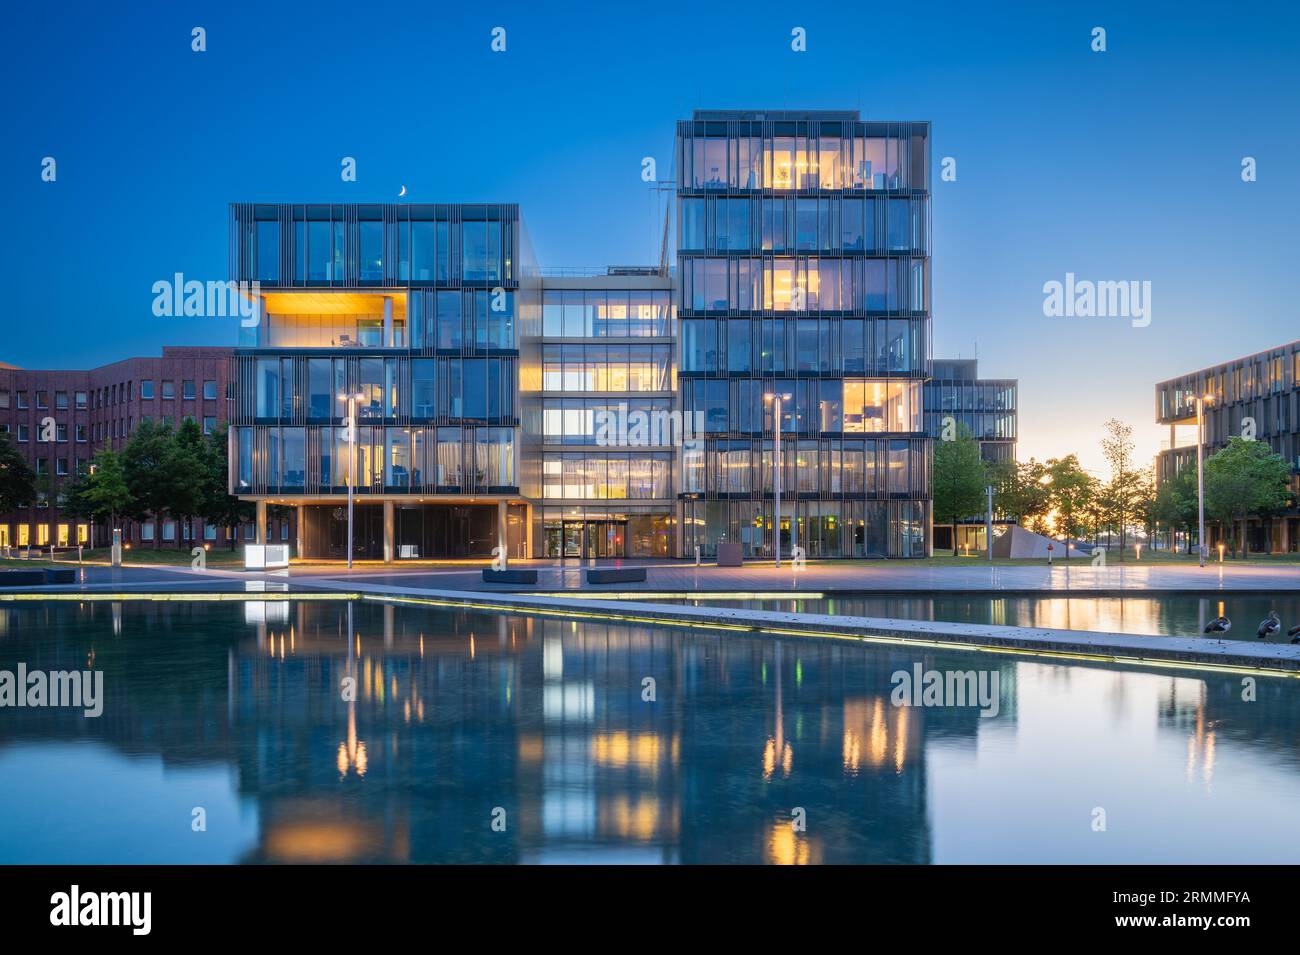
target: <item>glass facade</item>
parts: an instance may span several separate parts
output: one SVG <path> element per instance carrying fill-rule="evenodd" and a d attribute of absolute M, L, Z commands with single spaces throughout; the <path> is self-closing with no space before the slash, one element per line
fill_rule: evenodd
<path fill-rule="evenodd" d="M 929 373 L 929 125 L 922 123 L 864 123 L 852 112 L 765 113 L 707 112 L 678 124 L 678 318 L 680 326 L 680 387 L 683 415 L 703 421 L 702 448 L 682 461 L 683 551 L 715 554 L 719 542 L 739 542 L 746 556 L 771 556 L 778 537 L 785 555 L 797 544 L 811 557 L 922 556 L 929 545 L 929 447 L 924 428 L 923 384 Z M 779 527 L 775 508 L 777 471 L 782 495 Z M 773 396 L 781 396 L 781 421 L 775 421 Z M 783 438 L 778 462 L 774 437 L 778 424 Z"/>
<path fill-rule="evenodd" d="M 941 440 L 948 425 L 955 431 L 965 430 L 978 440 L 983 458 L 987 461 L 1014 461 L 1016 456 L 1018 381 L 1009 379 L 984 380 L 978 378 L 977 359 L 934 359 L 932 366 L 932 379 L 926 383 L 924 392 L 925 430 L 932 440 Z"/>
<path fill-rule="evenodd" d="M 1203 395 L 1203 436 L 1206 458 L 1227 445 L 1232 436 L 1251 435 L 1292 464 L 1292 491 L 1300 499 L 1300 340 L 1155 384 L 1156 423 L 1169 426 L 1168 439 L 1157 458 L 1157 481 L 1164 482 L 1196 463 L 1196 398 Z M 1300 508 L 1294 507 L 1267 520 L 1253 518 L 1245 522 L 1250 550 L 1262 552 L 1291 552 L 1300 547 Z M 1217 543 L 1218 528 L 1208 526 L 1209 545 Z"/>
<path fill-rule="evenodd" d="M 255 325 L 233 360 L 232 489 L 250 498 L 314 508 L 302 521 L 305 549 L 339 557 L 338 505 L 350 483 L 367 513 L 360 521 L 363 552 L 401 547 L 399 558 L 465 551 L 449 539 L 464 531 L 472 556 L 499 538 L 507 521 L 512 544 L 529 556 L 610 557 L 713 555 L 720 541 L 738 541 L 753 558 L 798 545 L 811 557 L 921 556 L 930 539 L 930 216 L 928 123 L 865 123 L 853 112 L 700 112 L 677 126 L 676 228 L 664 238 L 675 250 L 674 266 L 619 268 L 586 275 L 549 275 L 535 269 L 517 207 L 510 205 L 232 205 L 231 279 L 260 282 Z M 781 460 L 774 455 L 776 427 L 782 434 Z"/>
<path fill-rule="evenodd" d="M 236 393 L 231 439 L 231 481 L 234 492 L 258 499 L 285 498 L 315 508 L 303 517 L 304 549 L 314 556 L 339 556 L 337 501 L 352 487 L 365 512 L 359 553 L 377 557 L 386 519 L 371 501 L 397 506 L 392 516 L 395 556 L 475 556 L 488 554 L 505 529 L 498 510 L 478 503 L 479 496 L 511 503 L 519 497 L 519 345 L 518 214 L 516 206 L 239 205 L 232 207 L 232 279 L 260 282 L 255 337 L 232 358 Z M 460 527 L 476 542 L 472 547 L 448 543 Z M 274 272 L 268 263 L 293 265 Z"/>

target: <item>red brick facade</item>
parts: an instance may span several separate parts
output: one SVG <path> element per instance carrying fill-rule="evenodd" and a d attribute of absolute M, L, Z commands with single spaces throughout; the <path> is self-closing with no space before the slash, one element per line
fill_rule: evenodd
<path fill-rule="evenodd" d="M 27 370 L 0 363 L 0 430 L 6 430 L 32 467 L 53 475 L 55 491 L 71 482 L 79 467 L 85 467 L 95 452 L 101 448 L 123 449 L 129 435 L 145 419 L 168 419 L 175 428 L 188 415 L 208 432 L 227 421 L 233 393 L 230 384 L 231 348 L 165 346 L 160 357 L 127 359 L 85 371 Z M 48 506 L 33 506 L 12 514 L 0 514 L 0 545 L 77 544 L 79 529 L 75 519 L 65 516 L 53 498 Z M 176 546 L 181 529 L 165 519 L 162 529 L 123 520 L 124 539 L 137 546 L 151 546 L 150 532 L 162 534 L 162 546 Z M 202 522 L 196 519 L 194 533 L 199 540 L 224 545 L 228 543 L 224 528 L 205 538 Z M 56 441 L 40 441 L 44 419 L 53 418 Z M 93 545 L 105 546 L 109 529 L 101 527 L 93 531 Z M 82 526 L 81 536 L 90 536 L 90 528 Z M 278 526 L 271 531 L 279 539 Z"/>

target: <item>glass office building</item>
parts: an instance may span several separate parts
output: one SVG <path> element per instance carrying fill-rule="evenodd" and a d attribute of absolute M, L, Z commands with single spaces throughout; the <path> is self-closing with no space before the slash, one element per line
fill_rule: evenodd
<path fill-rule="evenodd" d="M 929 124 L 864 122 L 852 111 L 698 111 L 677 130 L 678 288 L 681 398 L 684 412 L 702 414 L 706 430 L 702 453 L 684 460 L 681 489 L 685 548 L 712 555 L 720 541 L 739 542 L 748 557 L 772 555 L 778 532 L 784 554 L 798 543 L 810 557 L 921 556 L 927 552 L 930 516 L 929 448 L 923 425 L 923 383 L 929 372 Z M 781 462 L 774 461 L 775 396 L 781 396 Z M 781 467 L 781 515 L 776 528 L 774 474 Z"/>
<path fill-rule="evenodd" d="M 700 112 L 677 127 L 675 219 L 660 266 L 559 274 L 536 268 L 516 205 L 231 205 L 230 279 L 251 284 L 255 315 L 231 362 L 236 394 L 230 441 L 232 491 L 259 504 L 298 507 L 298 552 L 309 559 L 346 557 L 345 493 L 350 482 L 356 493 L 354 556 L 386 559 L 488 556 L 497 545 L 520 557 L 672 557 L 715 553 L 719 541 L 737 541 L 751 558 L 802 545 L 809 557 L 923 556 L 930 540 L 930 471 L 922 389 L 930 371 L 929 125 L 865 122 L 851 111 Z M 773 396 L 781 396 L 781 515 L 776 520 Z"/>
<path fill-rule="evenodd" d="M 346 491 L 350 481 L 356 494 L 354 553 L 357 558 L 480 557 L 505 544 L 514 555 L 526 556 L 528 512 L 519 491 L 518 320 L 524 305 L 519 278 L 527 248 L 514 205 L 239 205 L 231 207 L 231 280 L 256 284 L 250 334 L 232 358 L 237 397 L 230 434 L 230 475 L 233 492 L 266 503 L 290 504 L 299 507 L 298 553 L 308 558 L 346 557 Z"/>
<path fill-rule="evenodd" d="M 982 457 L 989 462 L 1015 461 L 1016 456 L 1018 381 L 1014 379 L 979 379 L 977 359 L 936 359 L 932 363 L 932 378 L 924 386 L 924 400 L 926 432 L 932 440 L 941 440 L 946 424 L 950 421 L 955 429 L 968 431 L 979 443 Z"/>
<path fill-rule="evenodd" d="M 1196 397 L 1204 396 L 1203 427 L 1204 453 L 1206 458 L 1226 446 L 1232 436 L 1252 435 L 1292 464 L 1291 490 L 1300 498 L 1300 341 L 1295 341 L 1156 383 L 1156 422 L 1169 428 L 1168 439 L 1157 456 L 1156 471 L 1158 484 L 1174 478 L 1182 469 L 1196 467 Z M 1252 517 L 1243 522 L 1249 549 L 1254 552 L 1285 553 L 1300 550 L 1300 508 L 1295 508 L 1266 518 Z M 1220 529 L 1211 521 L 1207 526 L 1207 547 L 1220 544 Z"/>

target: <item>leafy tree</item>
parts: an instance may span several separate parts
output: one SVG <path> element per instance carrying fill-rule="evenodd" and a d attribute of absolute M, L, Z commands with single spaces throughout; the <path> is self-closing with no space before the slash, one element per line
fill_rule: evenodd
<path fill-rule="evenodd" d="M 131 508 L 133 501 L 127 482 L 122 456 L 107 448 L 96 453 L 86 473 L 77 476 L 68 491 L 65 510 L 72 515 L 96 521 L 106 521 L 110 530 L 118 525 L 118 516 L 128 512 Z"/>
<path fill-rule="evenodd" d="M 0 513 L 8 513 L 31 504 L 36 495 L 35 474 L 23 456 L 15 446 L 9 432 L 0 432 Z"/>
<path fill-rule="evenodd" d="M 1139 522 L 1146 534 L 1148 542 L 1154 542 L 1157 532 L 1157 523 L 1155 511 L 1156 481 L 1153 466 L 1136 471 L 1133 486 L 1134 491 L 1132 501 L 1134 509 L 1134 520 Z"/>
<path fill-rule="evenodd" d="M 205 521 L 228 529 L 231 550 L 235 550 L 236 542 L 235 530 L 241 523 L 255 519 L 255 506 L 228 493 L 228 450 L 227 427 L 223 426 L 209 437 L 206 459 L 208 472 L 205 484 L 205 498 L 201 514 Z"/>
<path fill-rule="evenodd" d="M 153 518 L 155 525 L 154 548 L 159 550 L 161 539 L 161 519 L 171 503 L 173 481 L 165 469 L 166 457 L 172 445 L 174 437 L 169 423 L 156 423 L 144 420 L 132 433 L 122 453 L 124 476 L 132 498 L 127 514 L 137 519 Z"/>
<path fill-rule="evenodd" d="M 1173 532 L 1184 531 L 1187 551 L 1189 554 L 1193 528 L 1198 528 L 1198 504 L 1195 468 L 1185 467 L 1172 478 L 1161 483 L 1154 497 L 1152 508 L 1156 522 Z"/>
<path fill-rule="evenodd" d="M 1247 545 L 1244 523 L 1249 516 L 1267 516 L 1288 507 L 1292 499 L 1290 489 L 1291 469 L 1287 460 L 1274 452 L 1266 443 L 1233 436 L 1227 445 L 1211 456 L 1205 463 L 1205 505 L 1207 514 L 1223 528 L 1233 530 L 1233 537 L 1240 539 L 1241 555 L 1245 558 Z"/>
<path fill-rule="evenodd" d="M 935 522 L 942 525 L 953 525 L 966 518 L 983 513 L 986 508 L 986 491 L 989 475 L 977 441 L 968 429 L 962 426 L 954 440 L 934 442 L 933 505 Z"/>
<path fill-rule="evenodd" d="M 1001 514 L 1027 527 L 1032 527 L 1041 523 L 1051 506 L 1046 465 L 1031 458 L 1028 462 L 1007 461 L 998 464 L 990 477 L 995 487 L 994 508 Z"/>
<path fill-rule="evenodd" d="M 162 466 L 165 476 L 165 509 L 178 520 L 177 549 L 185 549 L 187 536 L 192 542 L 192 521 L 194 516 L 202 511 L 209 495 L 206 484 L 210 477 L 211 471 L 207 458 L 209 446 L 194 419 L 187 416 L 173 436 L 163 455 Z M 179 531 L 182 526 L 189 530 L 190 534 L 183 534 Z"/>
<path fill-rule="evenodd" d="M 1111 470 L 1111 479 L 1106 488 L 1103 499 L 1106 521 L 1118 531 L 1120 539 L 1120 552 L 1122 556 L 1125 545 L 1127 528 L 1136 510 L 1138 489 L 1132 457 L 1134 446 L 1132 439 L 1132 427 L 1117 419 L 1112 418 L 1105 423 L 1106 436 L 1101 440 L 1101 448 Z"/>
<path fill-rule="evenodd" d="M 1066 535 L 1066 557 L 1070 554 L 1069 539 L 1085 532 L 1086 509 L 1097 497 L 1097 480 L 1081 467 L 1076 455 L 1071 454 L 1061 458 L 1047 461 L 1047 470 L 1050 480 L 1050 502 L 1056 513 L 1056 527 Z"/>

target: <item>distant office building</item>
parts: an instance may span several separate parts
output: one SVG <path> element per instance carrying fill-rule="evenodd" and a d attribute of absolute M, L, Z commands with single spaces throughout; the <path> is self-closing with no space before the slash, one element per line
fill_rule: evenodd
<path fill-rule="evenodd" d="M 1206 458 L 1226 445 L 1232 436 L 1251 434 L 1292 463 L 1292 490 L 1300 494 L 1300 341 L 1293 342 L 1157 383 L 1156 387 L 1156 423 L 1169 426 L 1168 446 L 1158 453 L 1157 482 L 1165 482 L 1187 467 L 1196 468 L 1196 395 L 1207 396 L 1204 406 L 1204 438 Z M 1249 520 L 1247 530 L 1248 548 L 1258 552 L 1290 552 L 1300 546 L 1300 512 L 1294 509 L 1284 514 Z M 1218 543 L 1216 528 L 1207 527 L 1210 547 Z"/>
<path fill-rule="evenodd" d="M 1018 383 L 1017 379 L 979 379 L 976 359 L 934 359 L 932 363 L 932 379 L 925 384 L 924 400 L 926 432 L 932 440 L 940 440 L 949 421 L 956 430 L 965 429 L 978 440 L 983 458 L 990 462 L 1016 461 Z"/>
<path fill-rule="evenodd" d="M 231 349 L 215 347 L 166 347 L 160 357 L 127 359 L 88 370 L 72 371 L 27 370 L 0 363 L 0 431 L 7 431 L 38 476 L 38 498 L 33 506 L 16 513 L 0 515 L 0 546 L 75 546 L 78 542 L 103 547 L 108 541 L 108 528 L 93 529 L 89 523 L 66 515 L 62 507 L 63 494 L 76 475 L 84 472 L 95 452 L 106 448 L 120 451 L 141 421 L 168 422 L 174 427 L 190 416 L 209 434 L 227 420 L 231 389 L 229 383 Z M 177 544 L 177 535 L 187 532 L 166 518 L 161 523 L 122 521 L 125 542 L 151 546 L 156 536 L 164 544 Z M 196 534 L 207 541 L 226 540 L 226 530 L 195 522 Z M 52 424 L 53 441 L 41 440 L 49 431 L 42 425 Z"/>

